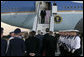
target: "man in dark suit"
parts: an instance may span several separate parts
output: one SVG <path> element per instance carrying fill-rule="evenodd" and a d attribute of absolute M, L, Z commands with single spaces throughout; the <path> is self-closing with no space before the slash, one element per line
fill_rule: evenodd
<path fill-rule="evenodd" d="M 38 40 L 35 36 L 36 32 L 35 31 L 31 31 L 29 35 L 28 39 L 25 40 L 26 49 L 27 53 L 27 56 L 39 56 L 39 38 Z"/>
<path fill-rule="evenodd" d="M 43 44 L 43 37 L 45 36 L 42 35 L 40 30 L 38 30 L 38 35 L 37 33 L 36 38 L 40 39 L 39 40 L 39 52 L 40 50 L 39 55 L 42 56 Z"/>
<path fill-rule="evenodd" d="M 1 28 L 1 56 L 5 56 L 6 54 L 7 42 L 6 40 L 2 39 L 3 37 L 3 28 Z"/>
<path fill-rule="evenodd" d="M 45 10 L 41 10 L 41 14 L 40 12 L 41 18 L 41 24 L 44 24 L 45 22 L 46 11 Z"/>
<path fill-rule="evenodd" d="M 43 41 L 44 45 L 45 51 L 45 56 L 55 56 L 56 44 L 56 42 L 54 36 L 52 36 L 53 32 L 50 31 L 49 33 L 47 32 L 44 36 L 44 43 Z"/>
<path fill-rule="evenodd" d="M 47 49 L 45 48 L 47 48 L 47 44 L 48 44 L 46 41 L 46 40 L 49 36 L 49 28 L 46 28 L 46 34 L 44 35 L 43 42 L 43 54 L 41 55 L 46 56 L 47 56 L 47 52 L 46 54 Z"/>
<path fill-rule="evenodd" d="M 25 47 L 24 40 L 23 40 L 19 38 L 21 31 L 18 27 L 14 32 L 15 33 L 15 37 L 14 38 L 10 40 L 9 47 L 7 52 L 7 56 L 24 56 L 25 51 Z"/>
<path fill-rule="evenodd" d="M 58 40 L 60 36 L 59 34 L 55 33 L 54 34 L 56 45 L 56 51 L 57 53 L 57 48 Z"/>

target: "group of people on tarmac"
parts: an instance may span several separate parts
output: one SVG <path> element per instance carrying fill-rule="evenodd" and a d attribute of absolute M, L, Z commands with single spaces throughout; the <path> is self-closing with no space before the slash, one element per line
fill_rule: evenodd
<path fill-rule="evenodd" d="M 58 48 L 56 47 L 59 46 L 60 51 L 60 55 L 58 56 L 66 56 L 70 55 L 71 56 L 76 56 L 74 55 L 79 56 L 80 54 L 80 49 L 81 47 L 80 42 L 80 38 L 77 33 L 76 31 L 64 32 L 59 32 L 59 34 L 54 33 L 47 28 L 46 30 L 46 34 L 43 35 L 40 30 L 38 30 L 38 34 L 36 36 L 36 32 L 34 31 L 29 32 L 29 35 L 27 32 L 26 35 L 23 36 L 21 32 L 21 29 L 18 28 L 16 29 L 12 32 L 11 31 L 9 37 L 8 35 L 9 39 L 7 40 L 6 41 L 3 37 L 3 33 L 4 29 L 2 27 L 1 29 L 1 56 L 55 56 L 55 51 L 56 53 Z"/>
<path fill-rule="evenodd" d="M 60 53 L 61 51 L 60 56 L 80 56 L 82 51 L 81 48 L 81 42 L 80 44 L 81 41 L 79 35 L 79 31 L 77 30 L 71 30 L 69 31 L 63 31 L 59 33 L 60 35 L 59 39 L 59 43 Z"/>

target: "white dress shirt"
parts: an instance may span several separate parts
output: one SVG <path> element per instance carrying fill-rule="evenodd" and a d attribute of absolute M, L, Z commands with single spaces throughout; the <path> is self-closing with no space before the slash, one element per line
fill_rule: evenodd
<path fill-rule="evenodd" d="M 74 49 L 79 49 L 80 47 L 80 38 L 81 37 L 77 36 L 76 37 L 72 39 L 71 43 L 71 47 Z"/>

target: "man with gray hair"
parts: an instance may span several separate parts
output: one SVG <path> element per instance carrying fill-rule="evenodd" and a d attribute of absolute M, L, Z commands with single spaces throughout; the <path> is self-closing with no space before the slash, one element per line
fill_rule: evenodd
<path fill-rule="evenodd" d="M 40 43 L 39 48 L 39 52 L 40 50 L 39 55 L 42 56 L 42 52 L 43 48 L 42 50 L 43 44 L 43 37 L 45 37 L 41 34 L 41 30 L 38 30 L 38 35 L 37 33 L 36 38 L 38 38 Z"/>

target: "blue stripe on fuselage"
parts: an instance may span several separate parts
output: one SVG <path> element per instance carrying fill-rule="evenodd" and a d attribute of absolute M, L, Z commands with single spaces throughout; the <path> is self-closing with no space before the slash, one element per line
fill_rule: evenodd
<path fill-rule="evenodd" d="M 63 11 L 68 10 L 83 10 L 83 3 L 78 3 L 70 1 L 50 1 L 53 3 L 56 2 L 57 6 L 58 6 L 58 10 L 61 11 L 62 11 L 65 10 Z"/>
<path fill-rule="evenodd" d="M 28 11 L 35 11 L 35 1 L 4 1 L 6 2 L 1 2 L 1 12 L 15 12 Z"/>
<path fill-rule="evenodd" d="M 35 11 L 36 8 L 36 4 L 35 6 L 36 1 L 4 1 L 6 2 L 1 2 L 1 12 L 18 12 L 31 11 Z M 52 3 L 56 2 L 56 3 L 58 7 L 58 11 L 62 11 L 65 10 L 63 11 L 68 10 L 83 10 L 83 3 L 78 3 L 70 1 L 48 1 Z"/>

